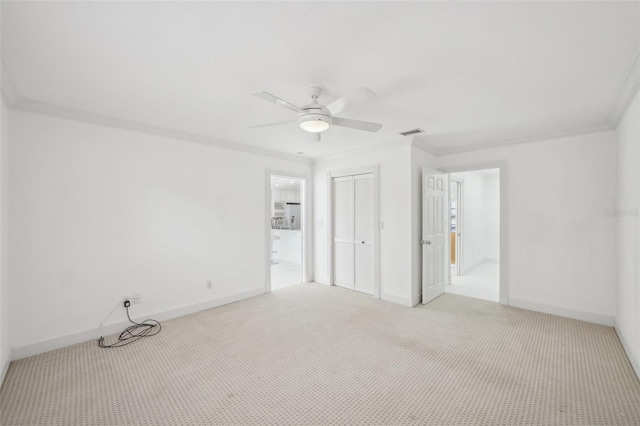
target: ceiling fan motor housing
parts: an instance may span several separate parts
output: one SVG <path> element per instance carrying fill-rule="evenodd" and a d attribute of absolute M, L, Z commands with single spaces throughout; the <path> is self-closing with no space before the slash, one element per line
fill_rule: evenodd
<path fill-rule="evenodd" d="M 297 122 L 303 130 L 314 133 L 325 131 L 332 125 L 332 118 L 331 114 L 327 108 L 316 103 L 303 107 L 304 111 L 299 113 L 297 117 Z"/>

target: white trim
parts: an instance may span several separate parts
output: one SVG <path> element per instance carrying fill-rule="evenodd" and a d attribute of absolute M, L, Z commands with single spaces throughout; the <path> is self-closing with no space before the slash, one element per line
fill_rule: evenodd
<path fill-rule="evenodd" d="M 373 166 L 373 186 L 374 231 L 374 262 L 373 269 L 374 267 L 373 278 L 374 281 L 373 286 L 373 297 L 380 299 L 380 196 L 379 191 L 380 185 L 379 180 L 379 167 L 377 164 Z"/>
<path fill-rule="evenodd" d="M 512 146 L 529 143 L 543 142 L 550 140 L 614 130 L 608 123 L 598 125 L 540 133 L 531 135 L 519 136 L 507 138 L 494 138 L 482 140 L 467 146 L 458 147 L 454 147 L 446 149 L 436 149 L 435 156 L 440 156 L 470 152 L 487 149 L 498 148 L 508 146 Z M 469 133 L 469 139 L 473 138 L 473 133 Z"/>
<path fill-rule="evenodd" d="M 4 360 L 0 366 L 0 390 L 6 377 L 10 364 L 12 358 L 11 353 L 9 353 L 5 360 Z"/>
<path fill-rule="evenodd" d="M 345 169 L 334 171 L 329 171 L 329 176 L 332 178 L 337 178 L 351 176 L 355 176 L 365 174 L 373 173 L 376 169 L 375 164 L 370 166 L 364 166 L 355 168 Z"/>
<path fill-rule="evenodd" d="M 412 307 L 420 303 L 420 301 L 416 302 L 418 303 L 413 304 L 411 299 L 403 297 L 393 295 L 385 293 L 381 293 L 380 295 L 380 299 L 388 302 L 397 304 L 408 307 Z"/>
<path fill-rule="evenodd" d="M 456 276 L 463 275 L 464 266 L 463 255 L 464 257 L 463 238 L 462 239 L 463 234 L 464 220 L 462 215 L 464 199 L 464 179 L 448 174 L 450 180 L 449 185 L 449 193 L 451 192 L 451 181 L 456 182 L 457 183 L 456 200 L 456 221 L 455 242 L 456 246 L 455 250 L 456 262 Z M 449 264 L 449 278 L 450 276 L 449 284 L 451 284 L 451 274 L 450 261 Z M 449 216 L 448 220 L 450 221 L 450 198 L 451 194 L 449 194 Z M 449 222 L 449 230 L 450 228 L 450 223 Z"/>
<path fill-rule="evenodd" d="M 272 245 L 271 236 L 272 231 L 271 216 L 272 197 L 271 180 L 272 173 L 267 169 L 265 173 L 265 246 L 266 259 L 265 266 L 265 293 L 270 293 L 272 289 L 271 276 Z"/>
<path fill-rule="evenodd" d="M 13 79 L 12 74 L 7 65 L 3 57 L 0 56 L 1 68 L 1 85 L 0 83 L 1 93 L 2 97 L 7 107 L 11 107 L 17 103 L 20 98 L 20 96 L 17 90 Z"/>
<path fill-rule="evenodd" d="M 498 160 L 496 161 L 480 162 L 476 163 L 445 167 L 440 169 L 447 173 L 455 173 L 473 171 L 487 169 L 499 169 L 500 187 L 500 192 L 499 196 L 500 200 L 500 290 L 499 303 L 505 305 L 510 305 L 509 300 L 509 199 L 508 194 L 509 185 L 508 160 Z"/>
<path fill-rule="evenodd" d="M 482 264 L 486 262 L 486 258 L 482 258 L 474 263 L 468 267 L 465 267 L 461 275 L 466 275 L 478 267 Z"/>
<path fill-rule="evenodd" d="M 640 379 L 640 357 L 634 354 L 632 350 L 618 326 L 614 318 L 614 322 L 613 326 L 616 333 L 619 339 L 633 369 L 639 379 Z"/>
<path fill-rule="evenodd" d="M 614 318 L 611 316 L 580 311 L 546 304 L 511 298 L 509 301 L 509 306 L 516 308 L 524 309 L 573 319 L 607 326 L 614 326 Z"/>
<path fill-rule="evenodd" d="M 438 149 L 430 143 L 424 139 L 419 137 L 419 135 L 414 135 L 411 142 L 411 146 L 412 146 L 425 152 L 432 155 L 438 155 Z"/>
<path fill-rule="evenodd" d="M 293 154 L 284 153 L 239 143 L 217 139 L 211 137 L 163 127 L 97 114 L 28 99 L 21 99 L 11 107 L 23 111 L 65 119 L 116 128 L 163 137 L 203 144 L 219 148 L 232 150 L 307 164 L 311 164 L 313 160 Z"/>
<path fill-rule="evenodd" d="M 72 345 L 96 339 L 101 335 L 98 327 L 88 330 L 24 346 L 11 348 L 11 354 L 12 360 L 16 360 Z M 264 294 L 264 288 L 261 287 L 256 289 L 221 298 L 208 301 L 180 307 L 166 311 L 140 315 L 135 314 L 135 317 L 146 317 L 155 319 L 161 321 L 165 321 L 193 313 L 213 308 Z M 115 324 L 111 324 L 103 327 L 104 335 L 109 335 L 119 332 L 131 323 L 126 322 L 120 322 Z"/>
<path fill-rule="evenodd" d="M 327 203 L 326 201 L 327 212 L 326 230 L 327 234 L 327 268 L 328 286 L 334 286 L 333 262 L 333 216 L 332 212 L 333 208 L 333 180 L 331 176 L 331 172 L 327 172 Z"/>
<path fill-rule="evenodd" d="M 608 121 L 612 128 L 617 128 L 619 124 L 631 103 L 640 90 L 640 46 L 639 46 L 619 87 L 608 118 Z"/>

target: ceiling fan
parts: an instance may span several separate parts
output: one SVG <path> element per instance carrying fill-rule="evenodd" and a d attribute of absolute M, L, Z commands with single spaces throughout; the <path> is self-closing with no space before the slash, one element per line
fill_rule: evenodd
<path fill-rule="evenodd" d="M 312 100 L 311 103 L 300 108 L 290 103 L 267 92 L 258 92 L 251 94 L 267 101 L 291 110 L 297 113 L 297 120 L 250 126 L 250 128 L 259 128 L 288 123 L 297 122 L 302 129 L 313 134 L 313 141 L 321 141 L 321 133 L 327 130 L 333 125 L 345 127 L 372 132 L 377 132 L 382 126 L 382 124 L 344 118 L 335 116 L 348 106 L 365 101 L 376 96 L 370 89 L 363 87 L 325 106 L 318 103 L 317 99 L 323 92 L 323 88 L 313 85 L 306 88 Z"/>

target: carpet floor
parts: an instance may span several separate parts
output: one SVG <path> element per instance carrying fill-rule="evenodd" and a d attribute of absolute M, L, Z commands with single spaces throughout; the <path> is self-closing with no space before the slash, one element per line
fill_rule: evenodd
<path fill-rule="evenodd" d="M 309 284 L 289 287 L 273 293 L 164 322 L 161 333 L 118 349 L 102 350 L 92 341 L 12 362 L 0 392 L 0 425 L 128 425 L 305 424 L 552 425 L 640 425 L 640 385 L 612 328 L 504 306 L 448 293 L 427 305 L 410 309 L 337 287 Z"/>

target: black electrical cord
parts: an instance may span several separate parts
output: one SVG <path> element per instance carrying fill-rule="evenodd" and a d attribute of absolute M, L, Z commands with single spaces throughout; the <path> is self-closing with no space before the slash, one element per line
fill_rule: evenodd
<path fill-rule="evenodd" d="M 124 346 L 137 340 L 144 337 L 149 337 L 158 334 L 161 330 L 161 323 L 152 319 L 147 319 L 141 323 L 137 323 L 130 318 L 129 313 L 128 306 L 125 306 L 128 320 L 134 325 L 127 327 L 119 336 L 117 341 L 109 345 L 104 344 L 104 338 L 102 335 L 98 340 L 98 346 L 102 348 L 114 348 Z"/>

